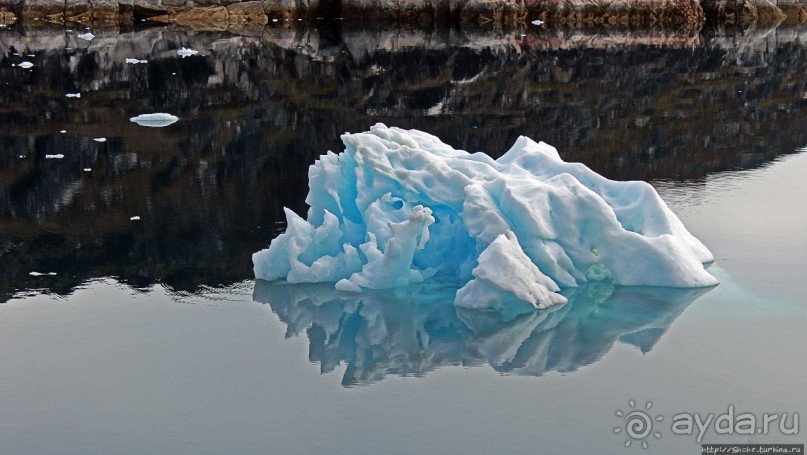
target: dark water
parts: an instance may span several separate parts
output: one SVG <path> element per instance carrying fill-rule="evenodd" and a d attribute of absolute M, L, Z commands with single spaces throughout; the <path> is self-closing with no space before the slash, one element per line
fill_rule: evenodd
<path fill-rule="evenodd" d="M 500 156 L 520 134 L 555 145 L 567 160 L 581 161 L 610 178 L 701 182 L 710 173 L 735 169 L 752 169 L 806 144 L 807 53 L 801 28 L 697 35 L 643 33 L 614 35 L 561 31 L 533 31 L 525 36 L 471 32 L 265 30 L 258 38 L 160 29 L 120 35 L 102 35 L 89 42 L 76 38 L 76 32 L 0 32 L 0 247 L 2 300 L 33 286 L 64 294 L 91 277 L 113 276 L 138 288 L 159 282 L 181 291 L 234 283 L 251 277 L 250 253 L 265 246 L 277 232 L 284 205 L 304 214 L 308 166 L 325 150 L 341 150 L 340 133 L 363 131 L 376 122 L 429 131 L 455 147 Z M 131 116 L 164 111 L 182 118 L 169 128 L 144 128 L 128 121 Z M 181 59 L 175 51 L 182 46 L 200 50 L 200 55 Z M 27 275 L 32 271 L 59 273 L 44 283 Z M 149 59 L 147 64 L 125 64 L 125 58 Z M 35 65 L 29 70 L 14 65 L 26 59 Z M 45 159 L 63 153 L 64 159 Z"/>
<path fill-rule="evenodd" d="M 652 412 L 666 417 L 646 453 L 701 453 L 694 436 L 672 435 L 669 423 L 674 412 L 725 414 L 729 404 L 747 412 L 807 412 L 804 389 L 807 312 L 802 287 L 807 247 L 803 176 L 807 174 L 807 29 L 705 31 L 699 35 L 653 32 L 613 33 L 542 29 L 501 34 L 481 31 L 343 30 L 336 28 L 266 29 L 254 36 L 152 29 L 129 34 L 103 34 L 87 43 L 72 32 L 0 30 L 0 302 L 0 453 L 628 453 L 642 451 L 639 440 L 626 449 L 623 422 L 614 412 L 653 403 Z M 520 134 L 555 145 L 566 160 L 580 161 L 612 179 L 649 179 L 680 218 L 716 255 L 712 271 L 722 284 L 708 291 L 591 286 L 567 291 L 570 304 L 542 311 L 475 312 L 455 308 L 438 282 L 405 293 L 375 292 L 352 298 L 332 293 L 329 286 L 295 286 L 254 282 L 250 256 L 283 229 L 283 206 L 304 215 L 308 165 L 325 150 L 340 150 L 339 133 L 364 131 L 376 122 L 431 132 L 455 147 L 500 156 Z M 704 442 L 805 443 L 803 436 L 776 432 L 749 436 L 708 434 Z M 153 111 L 172 113 L 181 120 L 164 128 L 141 127 L 128 118 Z M 175 52 L 182 46 L 199 50 L 199 55 L 181 59 Z M 148 64 L 126 64 L 125 58 L 148 59 Z"/>

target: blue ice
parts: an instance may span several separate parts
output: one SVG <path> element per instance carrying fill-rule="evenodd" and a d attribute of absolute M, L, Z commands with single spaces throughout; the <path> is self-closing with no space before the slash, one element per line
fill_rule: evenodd
<path fill-rule="evenodd" d="M 555 148 L 521 136 L 501 158 L 454 149 L 428 133 L 376 125 L 367 132 L 342 135 L 345 152 L 325 154 L 310 167 L 307 220 L 286 209 L 287 229 L 265 249 L 253 255 L 255 277 L 269 281 L 283 279 L 291 283 L 333 282 L 336 290 L 350 292 L 374 289 L 401 288 L 430 279 L 449 279 L 459 283 L 454 304 L 470 308 L 496 308 L 504 298 L 514 296 L 540 309 L 567 301 L 558 291 L 598 280 L 616 285 L 688 288 L 713 286 L 718 282 L 703 266 L 714 259 L 709 250 L 693 236 L 648 183 L 639 181 L 620 182 L 606 179 L 582 164 L 563 162 Z"/>

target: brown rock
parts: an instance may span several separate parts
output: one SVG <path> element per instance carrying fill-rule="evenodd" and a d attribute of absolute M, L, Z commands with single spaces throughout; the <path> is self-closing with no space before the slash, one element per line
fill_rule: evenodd
<path fill-rule="evenodd" d="M 250 1 L 248 2 L 236 3 L 232 4 L 226 8 L 229 15 L 228 20 L 230 26 L 262 26 L 267 24 L 269 19 L 264 10 L 264 5 L 262 1 Z"/>
<path fill-rule="evenodd" d="M 15 14 L 13 12 L 9 11 L 0 11 L 0 24 L 6 25 L 10 25 L 16 22 L 17 18 Z"/>
<path fill-rule="evenodd" d="M 210 7 L 197 7 L 178 11 L 169 15 L 168 22 L 181 26 L 198 30 L 226 30 L 229 22 L 228 20 L 229 14 L 226 8 L 222 6 L 212 6 Z"/>
<path fill-rule="evenodd" d="M 64 9 L 65 5 L 64 0 L 26 0 L 23 2 L 22 15 L 23 20 L 43 19 L 57 15 L 63 18 Z"/>

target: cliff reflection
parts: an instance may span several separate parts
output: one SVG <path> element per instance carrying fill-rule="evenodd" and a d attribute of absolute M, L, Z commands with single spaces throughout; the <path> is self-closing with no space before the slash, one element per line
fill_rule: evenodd
<path fill-rule="evenodd" d="M 305 335 L 309 341 L 309 361 L 320 364 L 322 373 L 328 373 L 344 363 L 345 369 L 342 384 L 346 386 L 364 385 L 379 381 L 388 376 L 421 376 L 432 370 L 449 365 L 473 366 L 488 365 L 503 374 L 539 376 L 552 372 L 568 373 L 599 361 L 618 342 L 634 345 L 645 353 L 651 351 L 678 316 L 707 289 L 618 288 L 608 285 L 590 285 L 570 291 L 568 304 L 539 311 L 516 305 L 498 313 L 457 308 L 451 304 L 454 290 L 423 286 L 407 293 L 373 292 L 356 296 L 334 293 L 332 284 L 294 285 L 258 280 L 255 285 L 254 300 L 268 304 L 287 327 L 286 337 Z"/>
<path fill-rule="evenodd" d="M 568 161 L 580 161 L 612 179 L 697 181 L 716 171 L 753 168 L 807 144 L 807 79 L 807 28 L 691 33 L 647 31 L 618 33 L 561 29 L 533 29 L 506 34 L 472 30 L 381 30 L 265 28 L 240 36 L 223 33 L 184 32 L 166 28 L 123 34 L 101 32 L 90 42 L 78 39 L 74 31 L 0 30 L 0 264 L 0 302 L 17 290 L 46 286 L 57 292 L 69 292 L 77 284 L 95 277 L 112 276 L 137 287 L 159 282 L 187 292 L 204 285 L 223 285 L 251 278 L 250 254 L 267 245 L 283 218 L 282 206 L 304 213 L 308 166 L 324 151 L 342 149 L 338 136 L 345 131 L 363 131 L 376 122 L 428 131 L 456 147 L 498 156 L 522 134 L 554 144 Z M 168 128 L 145 128 L 129 122 L 130 116 L 165 111 L 181 118 Z M 59 271 L 57 278 L 31 278 L 29 271 Z M 175 53 L 181 46 L 201 51 L 198 56 L 182 58 Z M 125 64 L 127 57 L 148 60 L 145 64 Z M 30 70 L 17 65 L 24 60 L 35 64 Z M 66 98 L 65 93 L 82 93 L 82 98 Z M 46 159 L 60 153 L 64 159 Z"/>

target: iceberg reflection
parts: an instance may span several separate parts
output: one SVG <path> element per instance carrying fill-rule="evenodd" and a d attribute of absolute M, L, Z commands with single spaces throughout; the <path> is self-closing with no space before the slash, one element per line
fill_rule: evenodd
<path fill-rule="evenodd" d="M 368 385 L 391 375 L 402 376 L 422 376 L 427 372 L 447 365 L 476 366 L 488 364 L 499 373 L 538 376 L 552 371 L 566 373 L 597 362 L 619 341 L 636 346 L 643 352 L 649 352 L 677 318 L 692 302 L 712 288 L 682 289 L 631 287 L 616 287 L 600 283 L 588 284 L 564 294 L 569 298 L 568 304 L 537 310 L 513 300 L 503 311 L 481 311 L 455 307 L 452 302 L 456 287 L 432 283 L 410 288 L 409 292 L 377 291 L 358 294 L 335 293 L 332 284 L 294 284 L 257 280 L 253 297 L 255 301 L 267 303 L 287 327 L 286 338 L 306 333 L 309 340 L 309 361 L 320 364 L 322 373 L 331 372 L 343 362 L 346 366 L 342 382 L 345 386 Z"/>

